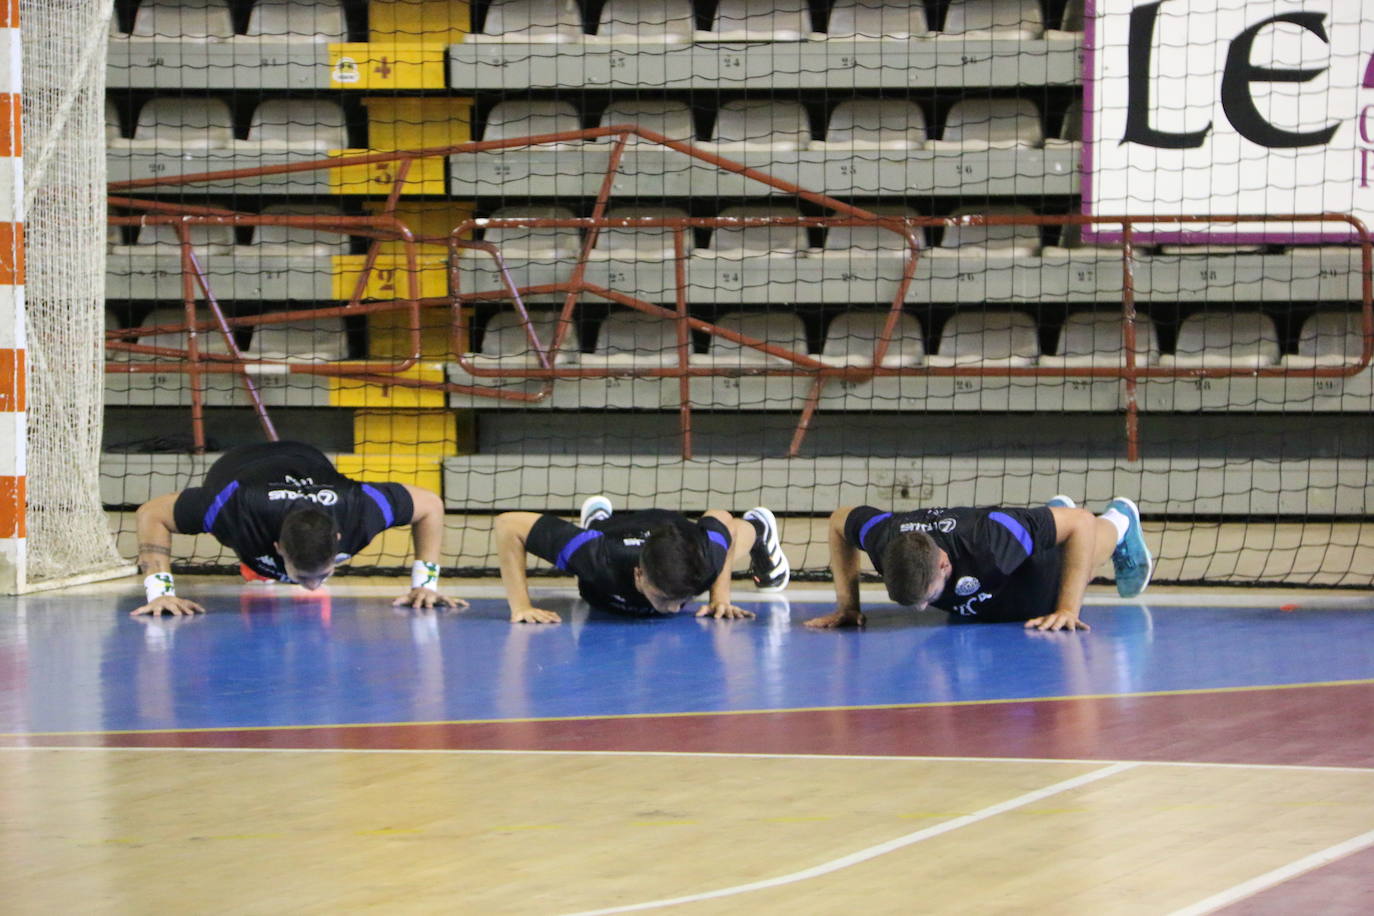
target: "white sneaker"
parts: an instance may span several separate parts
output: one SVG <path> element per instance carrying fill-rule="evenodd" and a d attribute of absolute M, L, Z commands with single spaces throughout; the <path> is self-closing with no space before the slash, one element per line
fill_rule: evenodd
<path fill-rule="evenodd" d="M 610 518 L 613 513 L 613 505 L 609 498 L 602 494 L 598 494 L 587 498 L 581 506 L 579 524 L 584 529 L 589 527 L 592 523 L 604 521 Z"/>
<path fill-rule="evenodd" d="M 757 589 L 762 592 L 778 592 L 783 590 L 790 581 L 790 565 L 781 547 L 778 524 L 772 512 L 763 506 L 743 512 L 744 520 L 758 520 L 764 529 L 751 549 L 751 574 Z"/>

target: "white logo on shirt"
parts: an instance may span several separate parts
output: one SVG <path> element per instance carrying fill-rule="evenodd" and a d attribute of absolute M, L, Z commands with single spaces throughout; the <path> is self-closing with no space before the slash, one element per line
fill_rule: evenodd
<path fill-rule="evenodd" d="M 324 506 L 332 506 L 338 502 L 338 493 L 331 489 L 323 489 L 313 492 L 306 492 L 299 490 L 285 489 L 268 490 L 267 498 L 271 501 L 308 499 Z"/>
<path fill-rule="evenodd" d="M 964 576 L 959 579 L 956 584 L 955 589 L 956 594 L 962 597 L 971 595 L 978 591 L 981 586 L 980 580 L 972 576 Z"/>
<path fill-rule="evenodd" d="M 934 522 L 923 522 L 911 521 L 902 523 L 899 527 L 899 531 L 903 533 L 914 531 L 929 532 L 935 530 L 947 534 L 953 531 L 957 525 L 957 520 L 950 518 L 944 518 Z"/>
<path fill-rule="evenodd" d="M 974 605 L 990 599 L 993 595 L 990 593 L 982 592 L 962 604 L 956 605 L 953 610 L 963 616 L 976 616 L 978 612 Z"/>

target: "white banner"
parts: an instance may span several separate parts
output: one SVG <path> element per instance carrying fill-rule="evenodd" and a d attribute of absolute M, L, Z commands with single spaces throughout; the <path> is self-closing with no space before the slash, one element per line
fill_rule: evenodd
<path fill-rule="evenodd" d="M 1083 211 L 1090 215 L 1271 215 L 1328 212 L 1353 214 L 1374 228 L 1374 0 L 1087 0 Z M 1292 242 L 1351 239 L 1352 229 L 1344 223 L 1164 224 L 1140 226 L 1137 237 L 1144 241 Z M 1098 239 L 1119 238 L 1113 226 L 1102 226 Z"/>

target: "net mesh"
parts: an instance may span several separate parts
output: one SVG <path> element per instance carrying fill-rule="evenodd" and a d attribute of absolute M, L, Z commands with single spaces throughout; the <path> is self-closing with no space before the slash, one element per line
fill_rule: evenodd
<path fill-rule="evenodd" d="M 1117 493 L 1137 499 L 1159 551 L 1158 581 L 1368 585 L 1373 393 L 1369 373 L 1313 375 L 1361 359 L 1361 252 L 1351 244 L 1144 244 L 1134 252 L 1137 364 L 1153 372 L 1130 391 L 1122 377 L 1125 277 L 1121 248 L 1071 223 L 1084 204 L 1085 130 L 1125 109 L 1086 111 L 1084 5 L 1076 0 L 723 0 L 661 4 L 639 0 L 346 0 L 342 2 L 185 2 L 127 4 L 110 39 L 110 177 L 159 183 L 119 192 L 154 197 L 169 213 L 236 212 L 252 220 L 193 224 L 189 240 L 213 297 L 197 290 L 199 321 L 221 309 L 232 332 L 202 327 L 201 351 L 286 361 L 254 373 L 139 371 L 150 352 L 113 352 L 107 390 L 107 503 L 122 511 L 121 546 L 132 555 L 132 509 L 149 497 L 195 484 L 219 450 L 264 436 L 249 402 L 257 391 L 282 435 L 318 444 L 352 477 L 410 482 L 441 492 L 450 513 L 444 565 L 492 573 L 491 517 L 510 508 L 575 514 L 581 499 L 603 491 L 620 507 L 742 511 L 761 503 L 778 511 L 795 570 L 826 574 L 825 515 L 837 506 L 1029 505 L 1061 492 L 1098 511 Z M 123 205 L 109 260 L 110 319 L 130 343 L 184 348 L 181 252 L 174 229 Z M 395 376 L 329 378 L 304 370 L 400 359 L 413 353 L 405 309 L 392 308 L 410 276 L 398 237 L 271 222 L 289 214 L 361 219 L 383 212 L 390 193 L 418 242 L 419 361 Z M 456 144 L 475 139 L 509 145 L 410 162 L 377 159 L 317 172 L 271 171 L 179 184 L 174 175 Z M 769 186 L 707 160 L 634 138 L 606 184 L 614 138 L 576 132 L 630 123 L 791 183 Z M 906 241 L 870 223 L 842 224 L 833 201 L 908 225 L 921 257 L 905 289 Z M 388 532 L 354 560 L 355 569 L 403 566 L 410 546 L 404 532 Z M 690 381 L 682 387 L 676 329 L 626 301 L 676 309 L 701 323 L 688 334 Z M 562 329 L 566 343 L 552 364 L 568 375 L 548 385 L 529 339 L 509 279 L 544 346 Z M 666 226 L 530 223 L 594 217 L 691 220 L 678 251 Z M 206 537 L 177 555 L 183 567 L 232 566 L 233 554 Z M 1148 122 L 1178 131 L 1184 95 L 1159 91 Z M 881 378 L 864 376 L 893 301 L 900 304 Z M 1328 207 L 1316 171 L 1286 204 L 1298 212 Z M 500 250 L 505 271 L 483 250 L 448 250 L 449 232 L 472 217 L 466 237 Z M 1315 113 L 1327 108 L 1316 84 L 1273 83 Z M 1163 168 L 1142 185 L 1161 199 L 1185 176 Z M 190 455 L 194 399 L 203 405 L 205 455 Z M 1247 183 L 1280 178 L 1266 158 L 1241 167 Z M 813 392 L 816 368 L 856 370 Z M 1351 59 L 1322 58 L 1331 73 L 1356 73 Z M 1096 50 L 1124 66 L 1125 40 Z M 740 345 L 739 336 L 765 341 L 792 357 Z M 1133 397 L 1139 435 L 1126 433 Z M 533 147 L 521 137 L 563 134 Z"/>
<path fill-rule="evenodd" d="M 103 509 L 99 483 L 103 417 L 104 309 L 106 214 L 103 147 L 106 46 L 111 3 L 46 0 L 34 2 L 21 2 L 26 193 L 26 317 L 28 337 L 28 546 L 26 580 L 31 584 L 109 569 L 121 564 Z"/>

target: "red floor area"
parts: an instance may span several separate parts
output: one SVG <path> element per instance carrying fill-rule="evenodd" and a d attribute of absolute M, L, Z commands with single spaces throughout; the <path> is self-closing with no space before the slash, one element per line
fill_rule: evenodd
<path fill-rule="evenodd" d="M 1165 695 L 889 708 L 484 722 L 42 736 L 3 739 L 6 743 L 57 746 L 485 749 L 879 755 L 1176 761 L 1374 767 L 1374 684 L 1347 685 L 1217 691 Z"/>
<path fill-rule="evenodd" d="M 1320 916 L 1350 916 L 1374 913 L 1374 849 L 1365 849 L 1278 885 L 1216 912 L 1225 916 Z"/>

